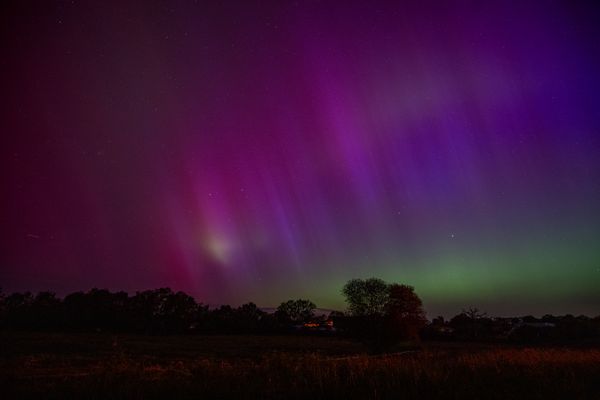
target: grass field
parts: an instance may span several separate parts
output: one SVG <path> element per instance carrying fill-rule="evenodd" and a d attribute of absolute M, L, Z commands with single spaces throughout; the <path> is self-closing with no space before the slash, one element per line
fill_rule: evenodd
<path fill-rule="evenodd" d="M 350 341 L 332 337 L 256 336 L 182 336 L 158 337 L 100 334 L 49 334 L 0 332 L 0 380 L 3 398 L 80 398 L 91 399 L 102 398 L 119 399 L 178 398 L 201 399 L 223 398 L 288 399 L 324 398 L 335 399 L 431 399 L 600 399 L 600 348 L 539 348 L 454 344 L 426 344 L 398 349 L 397 353 L 378 356 L 368 356 L 360 345 Z"/>

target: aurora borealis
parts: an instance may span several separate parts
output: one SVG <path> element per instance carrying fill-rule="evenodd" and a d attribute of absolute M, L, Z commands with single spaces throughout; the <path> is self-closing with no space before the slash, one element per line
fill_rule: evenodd
<path fill-rule="evenodd" d="M 21 2 L 2 6 L 2 171 L 0 285 L 4 291 L 49 289 L 61 293 L 98 287 L 130 291 L 167 286 L 193 294 L 198 301 L 213 304 L 252 302 L 269 307 L 291 298 L 309 298 L 322 308 L 343 309 L 342 286 L 349 278 L 374 276 L 415 286 L 429 315 L 451 315 L 472 304 L 492 314 L 600 313 L 600 304 L 600 8 L 584 2 L 527 1 L 521 2 L 270 1 L 216 2 Z"/>

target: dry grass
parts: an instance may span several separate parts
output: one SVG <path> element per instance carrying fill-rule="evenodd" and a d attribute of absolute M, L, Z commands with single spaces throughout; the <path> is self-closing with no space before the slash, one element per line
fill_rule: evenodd
<path fill-rule="evenodd" d="M 381 356 L 368 356 L 354 343 L 332 338 L 286 337 L 186 337 L 156 338 L 89 335 L 13 337 L 13 346 L 5 334 L 1 351 L 5 353 L 0 368 L 4 398 L 108 398 L 112 399 L 181 398 L 215 398 L 298 399 L 302 398 L 377 399 L 397 398 L 408 399 L 442 398 L 447 399 L 600 399 L 600 349 L 590 349 L 439 346 Z M 70 342 L 75 351 L 68 351 Z"/>

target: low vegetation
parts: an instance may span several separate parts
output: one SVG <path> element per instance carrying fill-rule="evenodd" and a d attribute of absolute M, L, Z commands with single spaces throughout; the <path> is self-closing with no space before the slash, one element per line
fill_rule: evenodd
<path fill-rule="evenodd" d="M 267 313 L 251 302 L 235 308 L 226 305 L 211 309 L 186 294 L 165 288 L 129 294 L 96 289 L 71 294 L 62 299 L 49 292 L 0 294 L 0 395 L 2 399 L 202 399 L 305 399 L 312 398 L 335 399 L 600 399 L 600 318 L 547 315 L 543 317 L 491 318 L 475 308 L 469 308 L 448 321 L 439 317 L 427 322 L 420 298 L 412 287 L 371 278 L 350 280 L 342 290 L 349 306 L 347 313 L 333 312 L 328 316 L 315 316 L 316 305 L 309 300 L 300 299 L 283 302 L 274 313 Z"/>
<path fill-rule="evenodd" d="M 600 350 L 587 348 L 537 348 L 488 345 L 434 344 L 396 347 L 396 352 L 383 355 L 368 355 L 363 347 L 355 342 L 329 337 L 293 336 L 147 336 L 96 334 L 5 333 L 1 335 L 0 374 L 3 398 L 101 398 L 124 399 L 173 398 L 217 398 L 296 399 L 317 398 L 340 399 L 383 399 L 392 398 L 415 399 L 442 398 L 448 399 L 471 398 L 502 399 L 600 399 Z"/>

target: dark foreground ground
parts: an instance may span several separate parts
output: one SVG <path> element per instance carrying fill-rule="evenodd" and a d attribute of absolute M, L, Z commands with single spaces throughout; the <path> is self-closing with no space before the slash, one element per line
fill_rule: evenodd
<path fill-rule="evenodd" d="M 397 349 L 397 353 L 381 356 L 369 356 L 359 344 L 338 338 L 290 336 L 280 337 L 262 336 L 182 336 L 158 337 L 100 334 L 52 334 L 0 332 L 0 397 L 4 399 L 63 399 L 67 398 L 96 399 L 134 399 L 167 398 L 212 399 L 216 398 L 295 399 L 323 398 L 334 399 L 432 399 L 600 399 L 600 348 L 539 348 L 454 344 L 428 344 Z"/>

